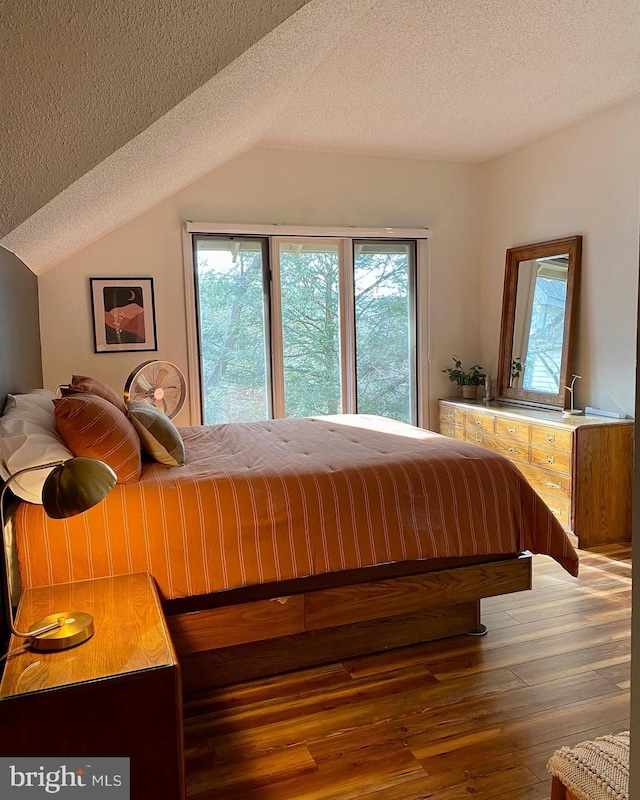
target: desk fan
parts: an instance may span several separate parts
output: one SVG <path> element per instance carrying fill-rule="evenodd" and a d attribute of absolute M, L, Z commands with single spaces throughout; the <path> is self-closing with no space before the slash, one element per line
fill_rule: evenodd
<path fill-rule="evenodd" d="M 176 416 L 183 407 L 186 397 L 186 382 L 183 374 L 177 366 L 169 362 L 160 360 L 150 360 L 138 365 L 130 374 L 125 382 L 124 393 L 125 400 L 141 401 L 153 405 L 167 415 L 170 419 Z"/>

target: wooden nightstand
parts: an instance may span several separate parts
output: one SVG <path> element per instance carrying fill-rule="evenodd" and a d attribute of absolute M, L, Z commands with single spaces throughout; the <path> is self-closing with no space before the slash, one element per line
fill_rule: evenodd
<path fill-rule="evenodd" d="M 95 634 L 90 640 L 72 649 L 51 653 L 26 652 L 9 658 L 0 686 L 0 754 L 6 756 L 129 756 L 131 771 L 131 795 L 132 799 L 179 800 L 184 797 L 184 762 L 180 671 L 151 576 L 142 573 L 25 590 L 18 609 L 17 628 L 23 629 L 38 618 L 58 610 L 86 611 L 94 616 Z M 23 642 L 12 638 L 8 649 L 19 647 Z"/>

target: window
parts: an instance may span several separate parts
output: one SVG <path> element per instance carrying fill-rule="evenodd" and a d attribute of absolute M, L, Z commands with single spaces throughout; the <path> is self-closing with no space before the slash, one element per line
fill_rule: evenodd
<path fill-rule="evenodd" d="M 211 237 L 196 237 L 197 291 L 201 389 L 203 421 L 207 424 L 230 421 L 249 421 L 267 418 L 270 414 L 270 370 L 267 355 L 268 302 L 264 296 L 268 275 L 265 242 L 259 239 L 247 240 Z"/>
<path fill-rule="evenodd" d="M 340 357 L 339 275 L 340 267 L 340 243 L 328 240 L 294 241 L 277 241 L 277 257 L 279 272 L 284 390 L 284 413 L 286 417 L 337 414 L 342 412 Z"/>
<path fill-rule="evenodd" d="M 354 270 L 357 410 L 361 413 L 379 414 L 403 421 L 416 422 L 415 306 L 415 242 L 364 242 L 354 241 Z"/>
<path fill-rule="evenodd" d="M 425 339 L 424 312 L 418 312 L 419 252 L 426 268 L 425 231 L 417 238 L 318 236 L 272 236 L 188 230 L 187 289 L 195 306 L 191 326 L 190 384 L 194 388 L 193 374 L 199 375 L 200 395 L 192 404 L 192 418 L 205 424 L 351 412 L 379 414 L 403 421 L 425 424 L 423 393 L 419 392 L 420 362 L 417 356 L 418 344 Z"/>

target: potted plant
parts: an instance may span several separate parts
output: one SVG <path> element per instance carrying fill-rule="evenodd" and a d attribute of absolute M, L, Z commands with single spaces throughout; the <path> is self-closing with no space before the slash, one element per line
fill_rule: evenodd
<path fill-rule="evenodd" d="M 516 357 L 512 360 L 511 369 L 511 385 L 516 387 L 524 368 L 523 361 L 521 357 Z"/>
<path fill-rule="evenodd" d="M 454 354 L 453 358 L 455 366 L 452 368 L 446 368 L 441 371 L 447 373 L 451 381 L 457 384 L 465 399 L 475 399 L 477 395 L 477 386 L 482 384 L 486 375 L 482 367 L 478 364 L 473 365 L 467 370 L 463 369 L 461 359 Z"/>

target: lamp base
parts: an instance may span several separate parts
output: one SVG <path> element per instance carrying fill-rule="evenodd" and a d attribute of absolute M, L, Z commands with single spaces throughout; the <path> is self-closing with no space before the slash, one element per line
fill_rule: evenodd
<path fill-rule="evenodd" d="M 89 639 L 94 633 L 94 624 L 92 616 L 84 612 L 58 612 L 41 618 L 30 626 L 29 631 L 35 631 L 41 628 L 54 623 L 63 618 L 64 624 L 45 633 L 29 638 L 30 649 L 34 651 L 54 651 L 63 650 L 78 645 Z"/>

